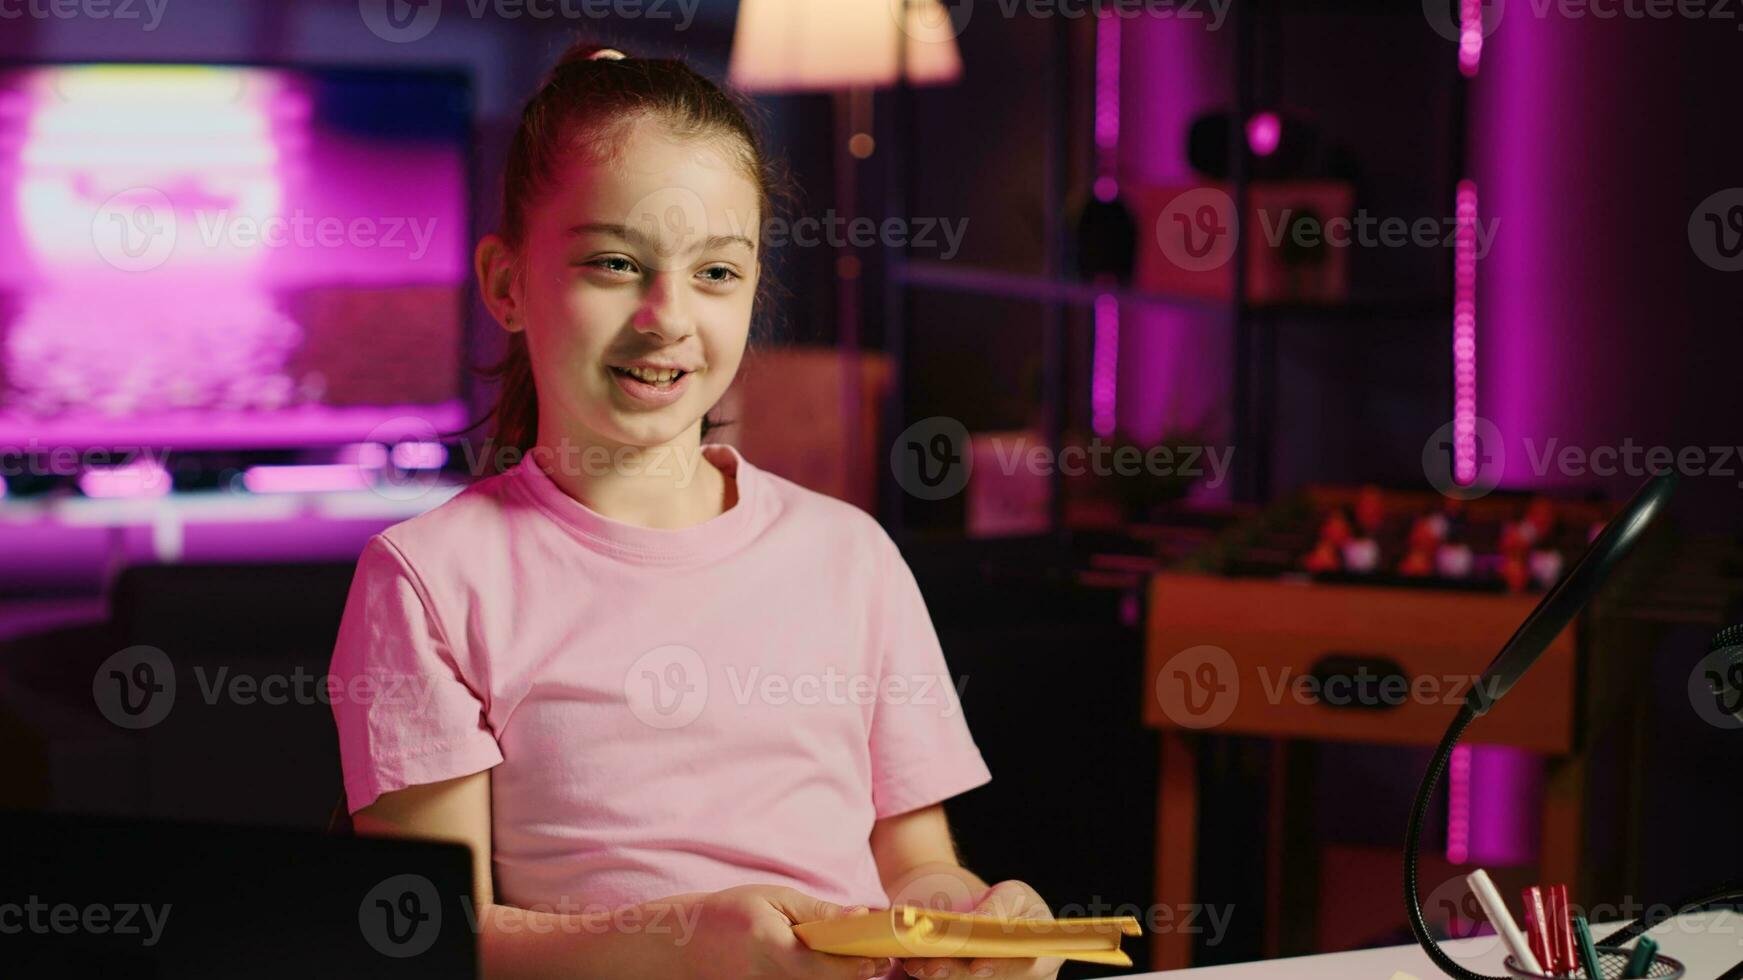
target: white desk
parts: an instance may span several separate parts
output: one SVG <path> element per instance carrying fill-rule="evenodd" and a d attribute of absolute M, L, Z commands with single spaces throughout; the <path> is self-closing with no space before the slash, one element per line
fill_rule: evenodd
<path fill-rule="evenodd" d="M 1445 976 L 1416 945 L 1412 945 L 1127 976 L 1124 980 L 1276 980 L 1389 980 L 1399 971 L 1422 980 L 1437 980 Z M 1647 933 L 1660 943 L 1661 952 L 1684 963 L 1687 969 L 1685 980 L 1713 980 L 1743 961 L 1743 914 L 1716 912 L 1669 919 Z M 1503 976 L 1504 947 L 1496 936 L 1448 942 L 1442 946 L 1457 963 L 1485 975 Z M 1593 934 L 1599 938 L 1623 924 L 1594 925 Z"/>

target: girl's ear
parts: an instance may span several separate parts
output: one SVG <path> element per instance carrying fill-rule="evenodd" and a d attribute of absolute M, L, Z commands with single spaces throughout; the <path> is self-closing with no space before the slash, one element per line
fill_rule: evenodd
<path fill-rule="evenodd" d="M 493 232 L 481 239 L 475 250 L 474 262 L 481 298 L 492 315 L 503 329 L 514 333 L 524 329 L 525 323 L 519 295 L 518 260 L 506 241 Z"/>

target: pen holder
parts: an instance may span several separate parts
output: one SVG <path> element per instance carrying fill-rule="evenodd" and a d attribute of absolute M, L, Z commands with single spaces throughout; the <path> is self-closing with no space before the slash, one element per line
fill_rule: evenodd
<path fill-rule="evenodd" d="M 1631 954 L 1631 949 L 1615 947 L 1596 947 L 1600 975 L 1607 980 L 1619 980 L 1623 975 Z M 1659 953 L 1644 976 L 1656 980 L 1673 980 L 1684 977 L 1684 965 L 1677 960 Z M 1507 955 L 1503 966 L 1510 976 L 1522 980 L 1558 980 L 1548 975 L 1524 970 L 1513 956 Z M 1587 980 L 1583 967 L 1577 967 L 1573 972 L 1562 976 L 1560 980 Z"/>

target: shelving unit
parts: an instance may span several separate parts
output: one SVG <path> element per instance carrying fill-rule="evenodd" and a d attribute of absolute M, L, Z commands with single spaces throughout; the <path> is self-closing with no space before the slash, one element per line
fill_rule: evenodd
<path fill-rule="evenodd" d="M 1071 32 L 1078 23 L 1059 17 L 1050 24 L 1052 56 L 1046 68 L 1046 102 L 1040 113 L 1045 164 L 1043 272 L 1035 275 L 911 258 L 906 247 L 885 246 L 884 316 L 886 348 L 895 364 L 884 432 L 890 437 L 902 431 L 908 296 L 918 289 L 1042 303 L 1042 412 L 1044 441 L 1056 453 L 1069 426 L 1066 382 L 1067 311 L 1111 295 L 1123 306 L 1227 314 L 1233 349 L 1230 408 L 1232 442 L 1243 448 L 1234 465 L 1232 498 L 1240 504 L 1264 504 L 1273 493 L 1271 466 L 1276 428 L 1277 329 L 1283 322 L 1451 317 L 1441 297 L 1335 305 L 1254 305 L 1245 301 L 1250 275 L 1245 248 L 1235 248 L 1230 265 L 1232 288 L 1227 300 L 1165 294 L 1133 287 L 1097 285 L 1078 278 L 1070 267 L 1074 231 L 1065 212 L 1065 178 L 1073 145 L 1064 92 L 1070 73 Z M 888 214 L 904 213 L 915 174 L 902 155 L 915 144 L 911 89 L 904 82 L 892 90 L 885 191 Z M 1245 120 L 1256 110 L 1257 28 L 1266 11 L 1238 5 L 1230 9 L 1225 27 L 1233 36 L 1232 119 Z M 1245 215 L 1252 185 L 1244 126 L 1229 126 L 1229 187 L 1237 215 Z M 880 466 L 880 515 L 893 534 L 905 533 L 903 495 L 886 466 Z M 1063 476 L 1053 473 L 1051 527 L 1057 536 L 1067 536 Z M 1455 97 L 1452 126 L 1462 129 L 1462 88 Z M 1443 197 L 1451 203 L 1455 188 L 1448 186 Z"/>

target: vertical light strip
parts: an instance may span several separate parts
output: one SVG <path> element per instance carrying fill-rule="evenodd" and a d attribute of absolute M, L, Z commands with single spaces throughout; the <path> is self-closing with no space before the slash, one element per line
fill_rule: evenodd
<path fill-rule="evenodd" d="M 1112 200 L 1117 188 L 1115 177 L 1116 152 L 1120 137 L 1120 16 L 1105 14 L 1098 19 L 1096 47 L 1095 118 L 1095 139 L 1097 150 L 1097 197 L 1104 201 Z"/>
<path fill-rule="evenodd" d="M 1458 51 L 1460 72 L 1467 77 L 1474 77 L 1479 67 L 1483 43 L 1482 0 L 1460 0 L 1460 31 Z"/>
<path fill-rule="evenodd" d="M 1116 383 L 1119 322 L 1118 300 L 1115 295 L 1103 293 L 1095 298 L 1094 305 L 1094 350 L 1092 370 L 1092 426 L 1096 436 L 1107 437 L 1113 435 L 1116 427 Z"/>
<path fill-rule="evenodd" d="M 1094 191 L 1098 200 L 1109 203 L 1118 196 L 1117 168 L 1117 150 L 1120 134 L 1120 16 L 1104 13 L 1098 20 L 1096 48 L 1095 127 L 1097 174 Z M 1096 437 L 1112 437 L 1117 427 L 1117 383 L 1119 332 L 1119 306 L 1117 297 L 1111 293 L 1102 293 L 1095 298 L 1093 310 L 1094 322 L 1091 389 L 1091 422 Z"/>
<path fill-rule="evenodd" d="M 1470 837 L 1470 794 L 1471 750 L 1466 744 L 1455 748 L 1449 760 L 1448 777 L 1448 808 L 1446 856 L 1449 863 L 1462 864 L 1468 860 Z"/>
<path fill-rule="evenodd" d="M 1459 483 L 1468 483 L 1476 477 L 1477 469 L 1475 434 L 1476 412 L 1476 247 L 1477 191 L 1473 181 L 1466 179 L 1459 182 L 1456 193 L 1455 275 L 1453 317 L 1454 425 L 1454 476 Z"/>
<path fill-rule="evenodd" d="M 1475 226 L 1477 211 L 1477 193 L 1473 180 L 1460 180 L 1455 193 L 1455 218 L 1456 222 L 1453 324 L 1454 424 L 1454 475 L 1456 482 L 1470 483 L 1477 475 L 1475 434 L 1476 398 Z M 1449 761 L 1446 860 L 1459 865 L 1469 860 L 1471 829 L 1471 747 L 1462 745 L 1455 748 Z M 1468 79 L 1476 76 L 1480 60 L 1483 39 L 1482 0 L 1460 0 L 1459 70 Z"/>

